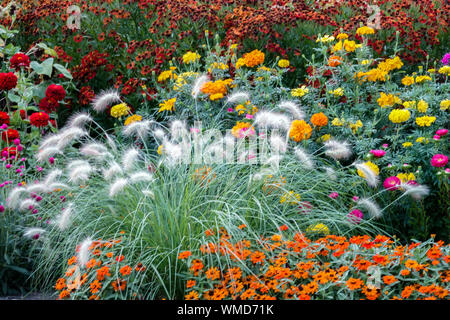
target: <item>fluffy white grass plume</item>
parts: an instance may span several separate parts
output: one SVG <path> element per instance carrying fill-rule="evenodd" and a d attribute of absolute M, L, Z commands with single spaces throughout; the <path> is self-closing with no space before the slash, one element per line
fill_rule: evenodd
<path fill-rule="evenodd" d="M 60 135 L 60 139 L 56 146 L 59 149 L 63 149 L 72 141 L 88 134 L 86 131 L 81 129 L 82 128 L 74 127 L 70 127 L 60 132 L 59 137 Z"/>
<path fill-rule="evenodd" d="M 122 168 L 115 162 L 111 164 L 109 168 L 103 171 L 104 178 L 107 180 L 109 180 L 114 176 L 123 173 Z"/>
<path fill-rule="evenodd" d="M 363 173 L 364 177 L 364 178 L 369 186 L 371 187 L 375 187 L 377 186 L 379 182 L 379 178 L 376 174 L 370 167 L 363 163 L 355 163 L 354 166 Z"/>
<path fill-rule="evenodd" d="M 278 106 L 279 108 L 287 111 L 292 115 L 294 119 L 302 120 L 305 116 L 304 112 L 303 112 L 297 104 L 291 101 L 283 101 L 278 104 Z"/>
<path fill-rule="evenodd" d="M 23 212 L 27 211 L 33 208 L 35 208 L 39 206 L 39 203 L 36 201 L 32 199 L 26 199 L 20 203 L 19 209 L 22 213 Z"/>
<path fill-rule="evenodd" d="M 236 103 L 245 102 L 249 100 L 250 100 L 249 94 L 246 92 L 241 91 L 234 93 L 227 98 L 227 103 Z"/>
<path fill-rule="evenodd" d="M 46 147 L 46 148 L 39 150 L 36 156 L 37 161 L 40 162 L 46 161 L 51 157 L 57 154 L 62 154 L 61 149 L 57 147 Z"/>
<path fill-rule="evenodd" d="M 80 148 L 80 153 L 86 156 L 93 157 L 103 157 L 108 153 L 107 150 L 108 150 L 103 144 L 99 143 L 91 143 L 85 145 Z"/>
<path fill-rule="evenodd" d="M 69 188 L 71 187 L 66 184 L 59 182 L 54 182 L 49 185 L 48 186 L 48 190 L 51 191 L 55 190 L 56 189 L 71 189 Z"/>
<path fill-rule="evenodd" d="M 294 153 L 295 155 L 299 161 L 305 168 L 309 169 L 313 169 L 314 167 L 314 163 L 311 157 L 303 148 L 297 147 L 294 149 Z"/>
<path fill-rule="evenodd" d="M 20 203 L 20 198 L 22 194 L 28 194 L 28 192 L 25 188 L 21 187 L 15 187 L 9 194 L 7 200 L 7 206 L 12 209 L 17 208 L 17 207 Z"/>
<path fill-rule="evenodd" d="M 260 181 L 264 179 L 267 176 L 273 175 L 274 172 L 270 169 L 269 168 L 265 168 L 263 169 L 251 176 L 251 180 L 254 181 Z"/>
<path fill-rule="evenodd" d="M 286 139 L 276 134 L 272 134 L 270 138 L 270 144 L 272 151 L 273 152 L 277 153 L 278 152 L 285 153 L 287 149 L 287 146 Z"/>
<path fill-rule="evenodd" d="M 89 249 L 91 245 L 93 242 L 91 238 L 89 237 L 88 237 L 81 243 L 77 257 L 77 262 L 80 267 L 84 267 L 88 261 L 89 259 L 89 253 L 90 255 Z"/>
<path fill-rule="evenodd" d="M 44 180 L 44 184 L 46 185 L 50 185 L 52 183 L 58 178 L 62 175 L 62 171 L 58 169 L 52 169 L 46 176 Z"/>
<path fill-rule="evenodd" d="M 127 171 L 131 170 L 139 156 L 139 152 L 137 149 L 133 148 L 128 148 L 130 149 L 126 150 L 123 156 L 122 161 L 123 168 Z"/>
<path fill-rule="evenodd" d="M 114 89 L 110 89 L 110 90 L 103 91 L 94 98 L 92 102 L 92 106 L 95 111 L 99 113 L 105 111 L 108 106 L 114 103 L 122 102 L 121 101 L 120 96 L 118 92 Z"/>
<path fill-rule="evenodd" d="M 109 191 L 109 195 L 111 198 L 115 196 L 125 188 L 128 183 L 128 180 L 124 178 L 117 178 L 110 186 Z"/>
<path fill-rule="evenodd" d="M 69 227 L 71 220 L 71 216 L 73 212 L 73 203 L 69 203 L 66 208 L 63 209 L 61 214 L 57 217 L 56 224 L 61 231 L 63 231 Z"/>
<path fill-rule="evenodd" d="M 130 175 L 130 179 L 131 183 L 146 182 L 150 182 L 154 180 L 154 176 L 145 171 L 138 171 L 140 172 L 136 172 Z"/>
<path fill-rule="evenodd" d="M 143 190 L 142 193 L 146 196 L 152 199 L 155 199 L 155 195 L 153 191 L 152 190 L 146 189 L 147 190 Z"/>
<path fill-rule="evenodd" d="M 427 186 L 423 185 L 413 185 L 405 183 L 401 183 L 400 188 L 401 190 L 405 190 L 404 193 L 405 195 L 409 195 L 416 200 L 418 200 L 422 199 L 428 195 L 429 193 L 429 189 Z"/>
<path fill-rule="evenodd" d="M 34 183 L 36 184 L 31 184 L 26 188 L 27 192 L 32 193 L 43 193 L 48 191 L 48 185 L 47 185 L 44 183 Z"/>
<path fill-rule="evenodd" d="M 170 133 L 173 141 L 174 140 L 183 139 L 188 137 L 189 136 L 189 132 L 187 131 L 186 124 L 184 121 L 179 120 L 175 120 L 170 123 Z"/>
<path fill-rule="evenodd" d="M 272 169 L 273 171 L 278 172 L 279 170 L 279 165 L 281 161 L 282 157 L 283 156 L 278 155 L 274 155 L 265 160 L 264 163 L 265 165 L 269 165 Z"/>
<path fill-rule="evenodd" d="M 164 144 L 164 152 L 170 162 L 171 165 L 176 163 L 177 162 L 181 159 L 183 154 L 183 150 L 181 146 L 177 144 L 172 143 L 167 140 L 165 140 L 163 146 Z"/>
<path fill-rule="evenodd" d="M 166 135 L 164 131 L 161 129 L 157 129 L 153 131 L 153 135 L 155 138 L 160 140 L 161 141 L 165 140 L 166 139 Z"/>
<path fill-rule="evenodd" d="M 375 219 L 376 219 L 380 218 L 383 214 L 381 209 L 380 208 L 377 203 L 367 198 L 363 198 L 357 201 L 358 206 L 365 208 L 368 212 L 371 217 Z"/>
<path fill-rule="evenodd" d="M 33 227 L 35 228 L 27 228 L 24 233 L 24 236 L 28 238 L 32 238 L 38 235 L 40 235 L 46 232 L 47 231 L 41 228 Z"/>
<path fill-rule="evenodd" d="M 192 92 L 192 96 L 195 100 L 197 98 L 200 92 L 202 87 L 205 83 L 209 81 L 209 77 L 207 75 L 203 75 L 196 79 L 196 80 L 193 85 Z"/>
<path fill-rule="evenodd" d="M 346 142 L 340 142 L 333 139 L 330 139 L 324 143 L 325 149 L 326 149 L 325 154 L 330 157 L 336 160 L 347 159 L 352 155 L 352 151 L 349 144 Z"/>
<path fill-rule="evenodd" d="M 39 149 L 44 149 L 50 146 L 52 146 L 59 142 L 59 141 L 61 138 L 59 135 L 55 134 L 49 134 L 51 135 L 47 135 L 42 141 L 39 147 Z"/>
<path fill-rule="evenodd" d="M 89 114 L 85 113 L 77 113 L 72 116 L 69 119 L 67 123 L 67 126 L 74 127 L 80 127 L 84 126 L 87 122 L 92 122 L 93 120 L 91 116 Z"/>
<path fill-rule="evenodd" d="M 255 117 L 255 121 L 254 123 L 260 127 L 267 128 L 278 128 L 280 129 L 289 130 L 291 125 L 291 120 L 288 116 L 278 113 L 266 111 L 260 111 L 256 113 Z"/>
<path fill-rule="evenodd" d="M 129 137 L 131 136 L 135 136 L 143 140 L 148 136 L 150 128 L 150 126 L 152 123 L 152 121 L 146 120 L 142 121 L 137 121 L 127 125 L 128 126 L 124 126 L 122 132 L 125 136 Z"/>
<path fill-rule="evenodd" d="M 72 169 L 79 166 L 84 166 L 89 165 L 89 162 L 85 160 L 74 160 L 67 164 L 67 170 L 71 170 Z"/>
<path fill-rule="evenodd" d="M 325 172 L 326 176 L 327 174 L 328 179 L 332 180 L 333 181 L 337 180 L 337 176 L 336 172 L 333 168 L 329 167 L 326 167 L 324 168 Z"/>
<path fill-rule="evenodd" d="M 88 180 L 90 175 L 93 170 L 93 168 L 88 164 L 84 164 L 86 165 L 81 165 L 73 167 L 70 171 L 69 174 L 69 181 L 74 183 L 76 184 L 81 183 Z"/>
<path fill-rule="evenodd" d="M 106 141 L 108 145 L 112 150 L 117 151 L 117 147 L 115 142 L 114 141 L 110 136 L 111 135 L 106 134 L 105 137 L 106 137 Z"/>

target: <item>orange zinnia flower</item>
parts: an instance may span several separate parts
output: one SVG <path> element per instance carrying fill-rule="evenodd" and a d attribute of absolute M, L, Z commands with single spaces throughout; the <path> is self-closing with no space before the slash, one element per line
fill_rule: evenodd
<path fill-rule="evenodd" d="M 193 254 L 189 251 L 184 251 L 180 253 L 178 257 L 178 259 L 185 259 L 192 255 Z"/>
<path fill-rule="evenodd" d="M 349 289 L 349 290 L 353 290 L 361 288 L 361 287 L 364 283 L 361 279 L 355 278 L 351 278 L 346 281 L 346 284 Z"/>
<path fill-rule="evenodd" d="M 120 273 L 124 276 L 131 274 L 132 268 L 130 266 L 126 265 L 127 266 L 123 266 L 120 270 Z"/>

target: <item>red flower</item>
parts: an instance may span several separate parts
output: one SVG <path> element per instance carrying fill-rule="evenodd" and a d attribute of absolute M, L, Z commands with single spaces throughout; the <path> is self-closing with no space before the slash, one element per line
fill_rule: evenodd
<path fill-rule="evenodd" d="M 10 68 L 17 70 L 18 70 L 22 67 L 29 67 L 30 65 L 30 58 L 25 54 L 21 53 L 17 53 L 13 55 L 10 60 Z"/>
<path fill-rule="evenodd" d="M 32 114 L 29 117 L 31 125 L 32 125 L 39 128 L 47 126 L 49 121 L 49 116 L 47 113 L 43 112 L 36 112 Z"/>
<path fill-rule="evenodd" d="M 14 140 L 19 138 L 19 133 L 17 130 L 13 129 L 9 129 L 4 131 L 3 131 L 1 136 L 2 140 L 8 143 L 12 143 Z"/>
<path fill-rule="evenodd" d="M 81 105 L 88 105 L 95 97 L 95 93 L 90 86 L 85 86 L 81 88 L 79 97 L 79 101 Z"/>
<path fill-rule="evenodd" d="M 1 151 L 1 156 L 7 158 L 14 156 L 16 160 L 18 157 L 18 152 L 16 147 L 14 146 L 10 147 L 7 147 L 3 148 L 2 153 Z"/>
<path fill-rule="evenodd" d="M 73 38 L 76 43 L 80 43 L 83 39 L 83 36 L 79 34 L 75 36 L 73 37 L 75 38 Z"/>
<path fill-rule="evenodd" d="M 55 111 L 59 106 L 59 104 L 55 99 L 51 98 L 44 97 L 40 102 L 39 105 L 39 109 L 47 113 L 51 113 Z"/>
<path fill-rule="evenodd" d="M 10 72 L 8 73 L 0 73 L 0 90 L 4 90 L 7 91 L 12 89 L 16 87 L 17 83 L 17 77 L 14 73 Z"/>
<path fill-rule="evenodd" d="M 0 125 L 7 124 L 5 125 L 9 125 L 10 123 L 10 118 L 8 114 L 8 113 L 1 111 L 0 112 Z"/>
<path fill-rule="evenodd" d="M 51 84 L 46 90 L 45 95 L 48 99 L 52 98 L 57 101 L 60 101 L 64 99 L 66 95 L 66 93 L 64 89 L 61 85 Z"/>

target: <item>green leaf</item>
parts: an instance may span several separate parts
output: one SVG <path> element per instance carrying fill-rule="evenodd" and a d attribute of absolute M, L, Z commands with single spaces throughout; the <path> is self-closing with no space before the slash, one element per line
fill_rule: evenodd
<path fill-rule="evenodd" d="M 73 78 L 70 72 L 63 66 L 59 64 L 53 64 L 54 68 L 64 75 L 64 77 L 66 77 L 68 79 L 72 80 Z"/>
<path fill-rule="evenodd" d="M 8 93 L 8 98 L 11 102 L 18 103 L 19 103 L 21 99 L 19 95 L 14 94 L 14 92 L 10 91 Z"/>
<path fill-rule="evenodd" d="M 52 73 L 53 64 L 54 60 L 53 58 L 49 58 L 44 61 L 45 62 L 39 63 L 35 61 L 34 61 L 30 63 L 30 66 L 36 73 L 46 75 L 50 77 Z"/>

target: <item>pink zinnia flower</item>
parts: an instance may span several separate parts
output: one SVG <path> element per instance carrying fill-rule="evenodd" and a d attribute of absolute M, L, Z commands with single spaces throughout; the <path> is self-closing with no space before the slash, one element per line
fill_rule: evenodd
<path fill-rule="evenodd" d="M 431 160 L 431 165 L 435 167 L 444 167 L 448 162 L 448 157 L 442 154 L 435 154 Z"/>
<path fill-rule="evenodd" d="M 448 133 L 448 129 L 440 129 L 436 131 L 436 135 L 443 136 L 444 136 Z"/>
<path fill-rule="evenodd" d="M 398 189 L 397 186 L 401 184 L 401 180 L 397 177 L 396 176 L 393 176 L 386 178 L 383 184 L 384 188 L 388 190 L 394 190 Z"/>
<path fill-rule="evenodd" d="M 339 194 L 337 192 L 333 192 L 329 194 L 329 197 L 333 199 L 334 199 L 338 198 Z"/>
<path fill-rule="evenodd" d="M 386 147 L 387 149 L 389 145 L 387 144 L 383 144 L 382 147 L 386 149 Z"/>
<path fill-rule="evenodd" d="M 433 139 L 437 141 L 440 140 L 440 136 L 439 135 L 435 135 L 434 134 Z"/>
<path fill-rule="evenodd" d="M 350 222 L 357 224 L 359 224 L 361 221 L 363 217 L 363 213 L 360 210 L 356 209 L 352 211 L 347 215 L 347 216 Z"/>
<path fill-rule="evenodd" d="M 355 195 L 355 197 L 354 195 L 352 199 L 355 203 L 356 202 L 360 199 L 359 197 Z"/>
<path fill-rule="evenodd" d="M 384 150 L 379 150 L 379 149 L 377 150 L 370 150 L 370 154 L 371 153 L 377 158 L 383 157 L 386 153 Z"/>
<path fill-rule="evenodd" d="M 246 118 L 249 119 L 253 119 L 254 116 L 250 114 L 246 114 Z"/>
<path fill-rule="evenodd" d="M 235 110 L 232 108 L 228 108 L 227 111 L 231 113 L 232 112 Z"/>

